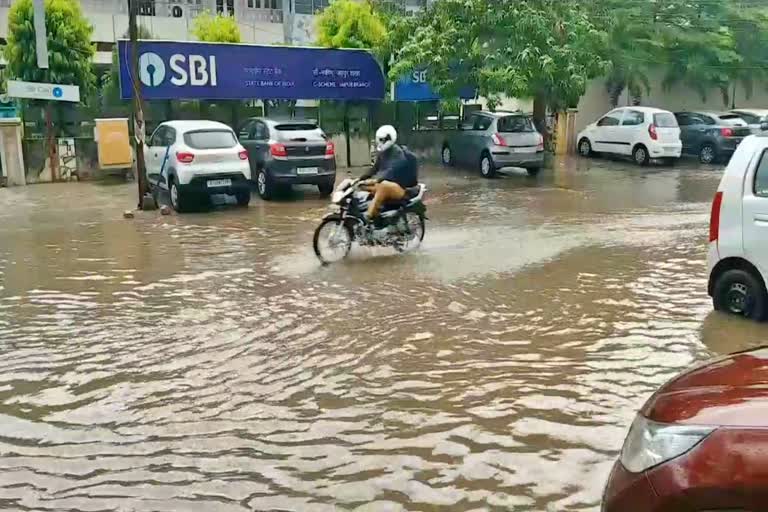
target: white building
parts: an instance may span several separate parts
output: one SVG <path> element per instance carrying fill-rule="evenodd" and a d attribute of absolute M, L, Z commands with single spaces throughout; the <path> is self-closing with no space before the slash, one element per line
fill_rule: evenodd
<path fill-rule="evenodd" d="M 139 25 L 147 29 L 155 39 L 174 40 L 194 40 L 191 30 L 194 17 L 205 11 L 233 15 L 239 24 L 243 43 L 270 44 L 290 42 L 294 44 L 308 44 L 314 39 L 312 31 L 314 14 L 327 6 L 329 0 L 137 0 L 139 4 Z M 98 64 L 107 65 L 111 63 L 111 52 L 116 40 L 124 37 L 128 29 L 128 0 L 80 0 L 84 14 L 94 28 L 92 40 L 96 45 L 97 53 L 94 60 Z M 8 10 L 15 0 L 0 0 L 0 42 L 4 42 L 8 33 Z"/>

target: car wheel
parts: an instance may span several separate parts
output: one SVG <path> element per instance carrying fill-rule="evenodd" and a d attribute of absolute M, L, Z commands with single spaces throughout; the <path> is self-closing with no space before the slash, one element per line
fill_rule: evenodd
<path fill-rule="evenodd" d="M 493 161 L 488 153 L 484 153 L 480 160 L 480 171 L 481 175 L 485 178 L 492 178 L 496 175 L 496 170 Z"/>
<path fill-rule="evenodd" d="M 235 196 L 238 206 L 243 207 L 247 207 L 251 200 L 251 193 L 250 189 L 245 189 L 236 191 Z"/>
<path fill-rule="evenodd" d="M 273 198 L 275 190 L 274 191 L 275 187 L 269 175 L 265 169 L 260 169 L 257 174 L 257 191 L 260 197 L 265 200 L 269 200 Z"/>
<path fill-rule="evenodd" d="M 699 159 L 701 163 L 706 164 L 711 164 L 716 162 L 718 157 L 716 148 L 711 144 L 708 143 L 703 145 L 700 149 L 699 154 Z"/>
<path fill-rule="evenodd" d="M 766 315 L 766 306 L 768 302 L 768 294 L 763 283 L 751 273 L 744 270 L 734 269 L 723 273 L 716 282 L 713 293 L 713 305 L 716 310 L 756 320 L 763 320 Z"/>
<path fill-rule="evenodd" d="M 326 197 L 332 194 L 334 188 L 335 180 L 319 184 L 318 187 L 321 196 Z"/>
<path fill-rule="evenodd" d="M 633 151 L 633 159 L 636 164 L 642 166 L 646 166 L 650 161 L 650 157 L 647 149 L 644 145 L 640 144 L 635 147 Z"/>
<path fill-rule="evenodd" d="M 170 181 L 169 194 L 171 205 L 176 212 L 181 213 L 188 211 L 190 204 L 189 198 L 181 190 L 175 177 L 171 177 Z"/>
<path fill-rule="evenodd" d="M 452 153 L 451 148 L 446 144 L 442 149 L 441 158 L 443 165 L 448 166 L 453 166 L 454 162 Z"/>
<path fill-rule="evenodd" d="M 540 167 L 534 167 L 532 168 L 527 168 L 526 170 L 529 176 L 534 177 L 538 175 L 540 173 L 541 169 Z"/>
<path fill-rule="evenodd" d="M 586 138 L 582 138 L 579 143 L 578 148 L 579 154 L 583 157 L 588 157 L 593 156 L 593 153 L 590 141 Z"/>

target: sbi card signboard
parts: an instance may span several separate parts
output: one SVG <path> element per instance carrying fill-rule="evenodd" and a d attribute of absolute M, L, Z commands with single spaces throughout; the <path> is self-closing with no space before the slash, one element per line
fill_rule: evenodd
<path fill-rule="evenodd" d="M 238 44 L 158 41 L 140 41 L 139 46 L 139 79 L 144 99 L 320 99 L 351 100 L 379 100 L 384 98 L 385 82 L 381 69 L 371 54 L 365 51 L 262 46 Z M 131 51 L 129 41 L 121 40 L 118 44 L 121 98 L 128 99 L 133 96 L 133 79 L 130 68 Z"/>
<path fill-rule="evenodd" d="M 428 82 L 428 71 L 422 69 L 413 71 L 413 72 L 403 77 L 395 83 L 394 94 L 394 99 L 397 101 L 409 102 L 432 101 L 437 101 L 441 99 L 439 95 L 433 91 Z M 477 96 L 475 89 L 471 87 L 463 87 L 459 92 L 460 99 L 473 99 Z"/>

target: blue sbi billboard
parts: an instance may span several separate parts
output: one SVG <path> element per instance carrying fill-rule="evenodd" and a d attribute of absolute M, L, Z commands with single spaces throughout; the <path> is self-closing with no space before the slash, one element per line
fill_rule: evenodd
<path fill-rule="evenodd" d="M 371 54 L 365 51 L 263 46 L 241 44 L 156 41 L 139 41 L 139 80 L 144 98 L 149 100 L 174 99 L 322 99 L 345 100 L 380 100 L 384 98 L 385 83 L 381 68 Z M 130 42 L 121 39 L 118 43 L 121 97 L 128 100 L 133 94 L 133 80 L 130 67 Z"/>
<path fill-rule="evenodd" d="M 422 69 L 413 71 L 409 74 L 404 76 L 395 83 L 394 92 L 394 100 L 406 102 L 435 101 L 440 100 L 440 96 L 433 91 L 428 81 L 428 74 L 427 70 Z M 472 87 L 462 87 L 459 92 L 459 98 L 467 100 L 476 98 L 476 90 Z"/>

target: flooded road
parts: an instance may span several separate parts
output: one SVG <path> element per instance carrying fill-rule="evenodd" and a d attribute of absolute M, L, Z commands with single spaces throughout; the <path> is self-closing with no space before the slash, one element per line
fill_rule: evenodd
<path fill-rule="evenodd" d="M 165 217 L 152 212 L 124 221 L 121 212 L 135 203 L 133 185 L 62 184 L 0 190 L 0 511 L 419 511 L 436 510 L 597 511 L 603 484 L 636 409 L 661 382 L 701 358 L 761 344 L 768 327 L 715 314 L 706 295 L 705 252 L 709 206 L 722 170 L 685 165 L 642 169 L 621 162 L 567 160 L 533 180 L 520 173 L 489 182 L 460 169 L 426 169 L 429 221 L 423 248 L 405 255 L 355 249 L 349 261 L 323 269 L 311 250 L 311 235 L 327 204 L 311 188 L 274 203 L 253 202 L 250 208 Z"/>

